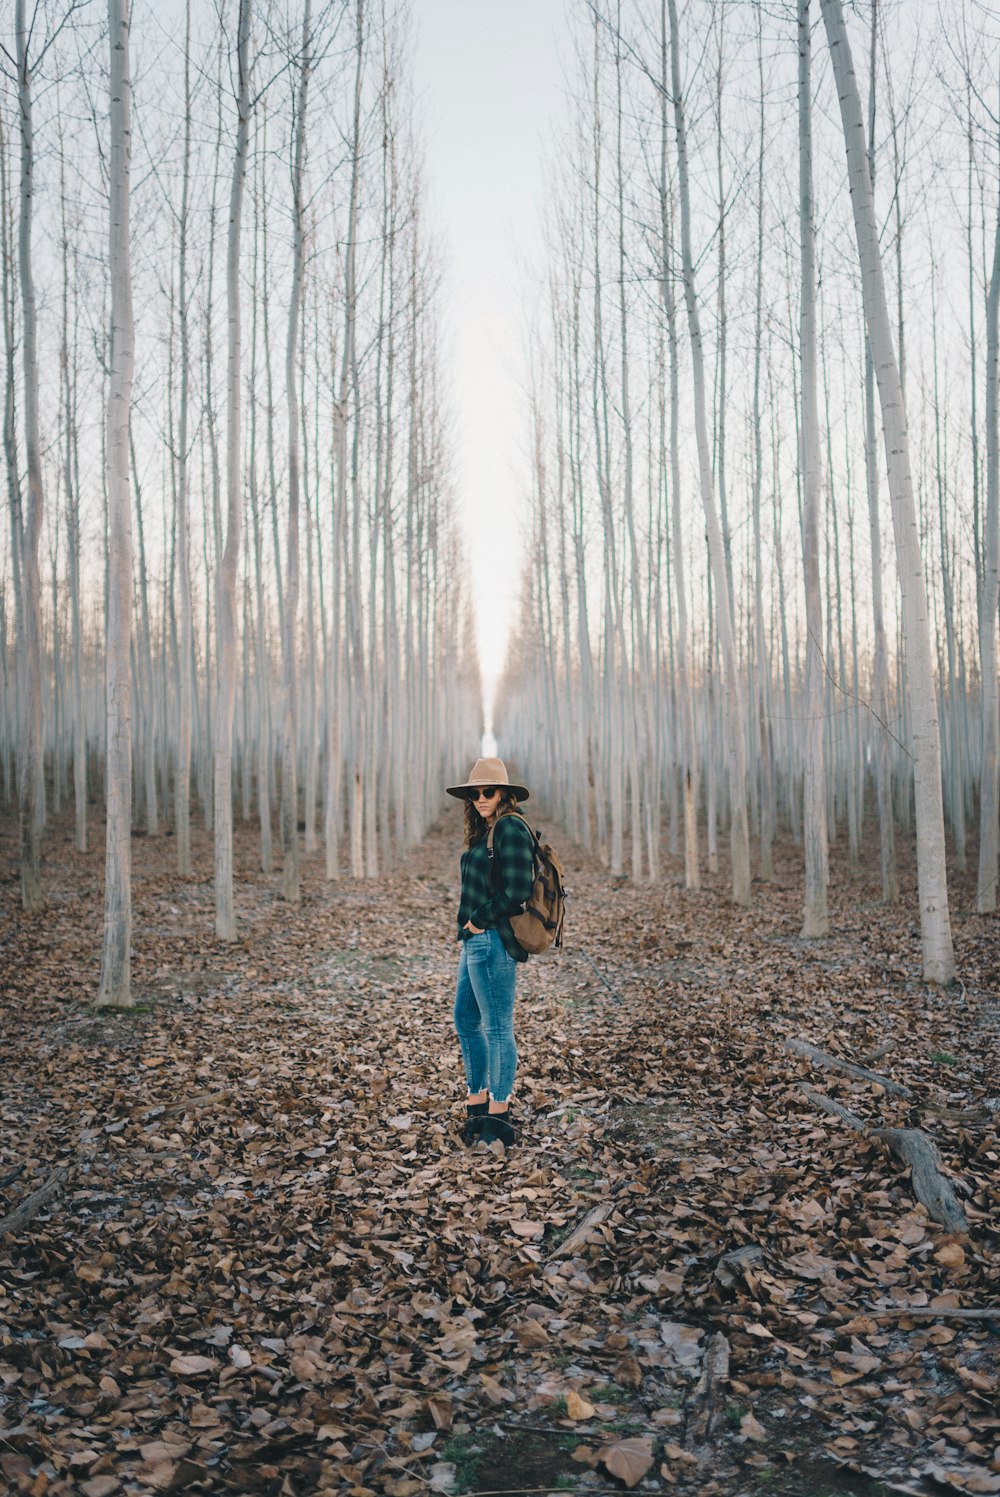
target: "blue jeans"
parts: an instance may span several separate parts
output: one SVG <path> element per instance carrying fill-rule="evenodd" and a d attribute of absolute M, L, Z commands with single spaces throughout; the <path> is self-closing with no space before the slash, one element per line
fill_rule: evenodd
<path fill-rule="evenodd" d="M 509 1100 L 516 1070 L 518 1056 L 513 1030 L 513 1017 L 517 963 L 507 952 L 497 930 L 490 929 L 462 941 L 454 1013 L 454 1022 L 461 1048 L 469 1092 L 474 1094 L 488 1088 L 491 1099 L 501 1103 Z"/>

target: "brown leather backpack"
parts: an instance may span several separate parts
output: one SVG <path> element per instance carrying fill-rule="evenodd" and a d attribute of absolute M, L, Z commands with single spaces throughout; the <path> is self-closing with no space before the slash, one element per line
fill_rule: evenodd
<path fill-rule="evenodd" d="M 543 843 L 524 817 L 518 814 L 516 818 L 524 823 L 532 837 L 534 849 L 534 878 L 531 893 L 521 912 L 509 917 L 514 936 L 521 947 L 530 954 L 539 954 L 552 945 L 561 947 L 565 910 L 564 870 L 558 853 L 547 843 Z M 491 870 L 493 866 L 493 842 L 496 825 L 495 821 L 488 831 L 487 847 Z"/>

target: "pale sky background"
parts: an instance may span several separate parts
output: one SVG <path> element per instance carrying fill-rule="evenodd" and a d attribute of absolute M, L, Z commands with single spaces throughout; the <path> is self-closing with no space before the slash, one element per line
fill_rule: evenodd
<path fill-rule="evenodd" d="M 445 251 L 445 371 L 454 423 L 461 522 L 470 562 L 477 610 L 479 648 L 487 705 L 500 670 L 516 597 L 520 566 L 518 541 L 526 520 L 527 428 L 523 395 L 527 313 L 535 294 L 530 280 L 544 269 L 542 230 L 544 152 L 565 107 L 563 94 L 570 44 L 565 0 L 413 0 L 417 34 L 414 81 L 425 144 L 429 194 L 428 215 Z"/>

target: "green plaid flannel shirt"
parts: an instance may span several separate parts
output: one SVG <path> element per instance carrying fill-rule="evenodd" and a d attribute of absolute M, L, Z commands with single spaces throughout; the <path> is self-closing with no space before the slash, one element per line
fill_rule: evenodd
<path fill-rule="evenodd" d="M 461 893 L 458 917 L 458 939 L 467 939 L 469 933 L 463 929 L 468 920 L 481 929 L 497 928 L 507 952 L 517 961 L 527 961 L 527 954 L 515 939 L 508 916 L 519 912 L 530 895 L 534 877 L 534 842 L 528 827 L 522 820 L 505 815 L 498 820 L 494 837 L 494 868 L 492 879 L 485 835 L 461 856 Z"/>

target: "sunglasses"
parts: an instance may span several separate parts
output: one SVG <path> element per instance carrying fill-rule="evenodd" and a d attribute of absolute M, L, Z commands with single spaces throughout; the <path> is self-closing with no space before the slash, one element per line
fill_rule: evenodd
<path fill-rule="evenodd" d="M 492 799 L 500 794 L 500 790 L 494 786 L 493 788 L 478 788 L 469 792 L 467 799 L 474 804 L 479 798 Z"/>

